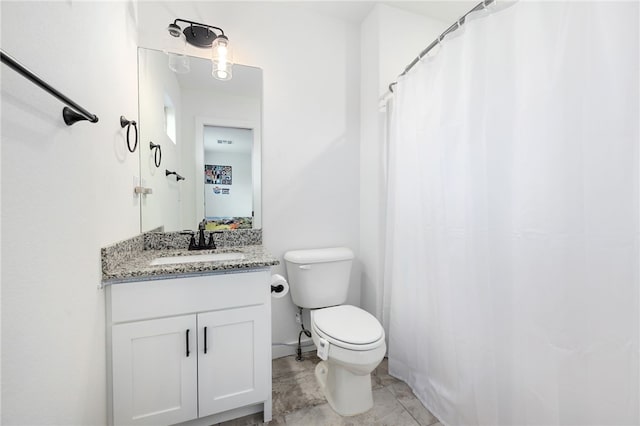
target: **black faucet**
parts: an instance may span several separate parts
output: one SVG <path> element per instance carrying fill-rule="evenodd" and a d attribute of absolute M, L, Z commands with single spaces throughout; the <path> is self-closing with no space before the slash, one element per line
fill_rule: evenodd
<path fill-rule="evenodd" d="M 191 234 L 188 250 L 194 250 L 215 249 L 217 248 L 214 240 L 213 233 L 222 233 L 222 231 L 214 231 L 209 233 L 209 240 L 205 245 L 205 238 L 206 218 L 198 224 L 198 241 L 196 244 L 195 235 Z"/>

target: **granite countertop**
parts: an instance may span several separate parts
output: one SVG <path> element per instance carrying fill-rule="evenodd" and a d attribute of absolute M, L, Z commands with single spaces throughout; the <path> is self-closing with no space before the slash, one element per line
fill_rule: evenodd
<path fill-rule="evenodd" d="M 279 261 L 275 258 L 260 244 L 223 246 L 216 249 L 190 251 L 185 248 L 176 248 L 166 244 L 159 245 L 155 243 L 150 244 L 143 239 L 144 235 L 103 249 L 102 257 L 102 284 L 106 285 L 129 282 L 175 278 L 220 273 L 241 272 L 252 269 L 265 268 L 279 264 Z M 233 260 L 180 263 L 157 265 L 150 264 L 154 259 L 164 257 L 201 255 L 213 253 L 242 253 L 242 259 Z"/>

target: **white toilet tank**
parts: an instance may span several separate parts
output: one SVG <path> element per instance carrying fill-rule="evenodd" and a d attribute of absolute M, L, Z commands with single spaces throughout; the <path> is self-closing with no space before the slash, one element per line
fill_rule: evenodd
<path fill-rule="evenodd" d="M 284 255 L 290 288 L 290 294 L 295 305 L 303 308 L 314 309 L 343 304 L 346 300 L 348 291 L 351 267 L 354 254 L 350 249 L 343 247 L 331 248 L 288 251 Z"/>

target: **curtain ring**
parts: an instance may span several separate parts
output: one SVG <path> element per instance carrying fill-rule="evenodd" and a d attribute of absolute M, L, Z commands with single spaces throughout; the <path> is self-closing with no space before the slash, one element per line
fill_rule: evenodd
<path fill-rule="evenodd" d="M 153 150 L 155 149 L 154 156 L 154 163 L 157 168 L 159 168 L 161 163 L 162 154 L 161 153 L 161 148 L 160 144 L 154 144 L 154 143 L 150 141 L 150 149 Z"/>
<path fill-rule="evenodd" d="M 432 52 L 432 57 L 436 55 L 440 50 L 441 46 L 442 48 L 441 42 L 444 37 L 441 34 L 435 41 L 436 43 L 430 51 L 431 54 Z M 437 47 L 437 51 L 436 49 Z"/>
<path fill-rule="evenodd" d="M 126 134 L 127 141 L 127 145 L 128 149 L 132 154 L 136 150 L 138 142 L 138 138 L 137 123 L 132 120 L 127 120 L 124 116 L 120 116 L 120 124 L 122 128 L 127 127 L 127 136 Z M 130 133 L 131 125 L 133 125 L 135 132 L 135 142 L 133 148 L 131 147 L 130 140 Z"/>

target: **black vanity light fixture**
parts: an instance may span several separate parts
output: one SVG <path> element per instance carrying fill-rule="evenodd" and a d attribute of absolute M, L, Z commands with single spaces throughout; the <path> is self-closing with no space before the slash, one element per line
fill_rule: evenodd
<path fill-rule="evenodd" d="M 181 19 L 177 19 L 168 26 L 168 38 L 165 50 L 169 57 L 169 66 L 175 73 L 187 73 L 190 69 L 189 59 L 185 53 L 186 43 L 199 48 L 206 49 L 211 49 L 212 72 L 212 76 L 219 80 L 230 80 L 232 76 L 233 59 L 228 37 L 226 36 L 221 28 L 209 25 Z M 186 24 L 183 30 L 178 24 L 178 22 Z"/>

